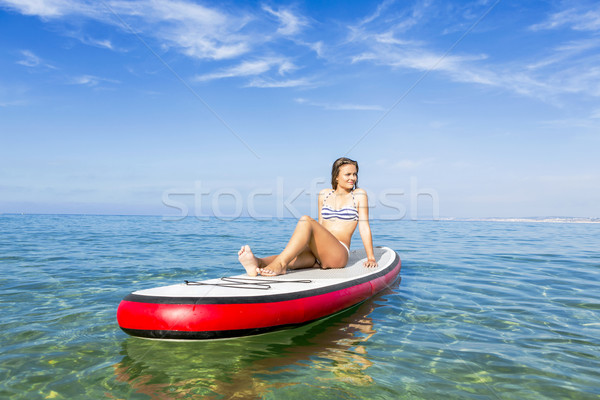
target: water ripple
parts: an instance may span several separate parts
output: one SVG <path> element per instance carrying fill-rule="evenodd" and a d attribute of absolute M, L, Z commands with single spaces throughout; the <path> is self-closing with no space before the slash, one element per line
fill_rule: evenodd
<path fill-rule="evenodd" d="M 0 216 L 0 280 L 3 311 L 0 318 L 3 351 L 0 357 L 0 398 L 231 398 L 292 398 L 465 399 L 587 399 L 600 397 L 600 224 L 540 224 L 520 222 L 458 222 L 372 221 L 374 243 L 394 248 L 402 256 L 402 280 L 386 292 L 343 314 L 302 328 L 251 338 L 201 343 L 153 342 L 128 337 L 116 327 L 115 312 L 119 301 L 131 290 L 240 272 L 236 254 L 240 245 L 248 242 L 259 255 L 280 252 L 294 228 L 293 221 L 212 220 L 167 222 L 156 217 L 54 216 Z M 360 246 L 360 236 L 354 237 L 352 246 Z"/>

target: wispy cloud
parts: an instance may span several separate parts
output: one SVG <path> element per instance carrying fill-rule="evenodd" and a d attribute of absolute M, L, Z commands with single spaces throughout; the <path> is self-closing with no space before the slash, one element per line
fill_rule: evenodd
<path fill-rule="evenodd" d="M 379 4 L 374 12 L 368 15 L 361 20 L 358 24 L 360 26 L 365 25 L 380 17 L 382 14 L 390 5 L 394 3 L 394 0 L 385 0 Z"/>
<path fill-rule="evenodd" d="M 40 65 L 41 63 L 41 59 L 32 52 L 28 50 L 22 50 L 20 54 L 24 57 L 16 62 L 19 64 L 28 67 L 36 67 Z"/>
<path fill-rule="evenodd" d="M 350 59 L 352 63 L 369 63 L 394 69 L 406 69 L 427 72 L 431 71 L 443 74 L 455 82 L 470 83 L 499 88 L 553 102 L 555 97 L 567 93 L 579 93 L 594 96 L 600 96 L 600 57 L 596 50 L 600 45 L 600 40 L 596 37 L 581 39 L 561 44 L 553 49 L 540 49 L 539 54 L 532 55 L 533 63 L 524 58 L 512 60 L 503 58 L 500 63 L 491 54 L 445 54 L 442 50 L 434 50 L 435 44 L 406 38 L 406 33 L 414 26 L 423 25 L 428 17 L 424 11 L 429 4 L 426 2 L 401 15 L 394 17 L 380 11 L 390 6 L 388 1 L 382 3 L 376 12 L 355 25 L 349 26 L 349 43 L 356 49 Z M 574 29 L 582 29 L 591 30 L 600 29 L 600 7 L 596 10 L 586 11 L 568 10 L 554 14 L 548 21 L 534 26 L 532 30 L 549 29 L 560 26 L 568 25 Z"/>
<path fill-rule="evenodd" d="M 312 49 L 316 53 L 318 57 L 322 57 L 324 53 L 324 46 L 325 48 L 323 41 L 318 41 L 314 43 L 310 43 L 306 44 L 308 47 Z"/>
<path fill-rule="evenodd" d="M 217 8 L 204 6 L 196 3 L 184 0 L 175 0 L 159 1 L 144 0 L 132 2 L 112 1 L 107 3 L 107 17 L 113 17 L 112 12 L 123 19 L 134 29 L 154 38 L 165 48 L 174 47 L 192 58 L 216 60 L 234 58 L 249 52 L 252 46 L 251 37 L 242 33 L 243 29 L 252 16 L 247 15 L 233 15 Z"/>
<path fill-rule="evenodd" d="M 71 14 L 88 14 L 93 8 L 82 2 L 65 0 L 1 0 L 0 3 L 21 13 L 27 15 L 33 15 L 45 18 L 53 18 L 60 17 Z"/>
<path fill-rule="evenodd" d="M 273 70 L 277 70 L 278 75 L 283 75 L 298 68 L 290 61 L 283 58 L 266 58 L 257 60 L 245 61 L 237 65 L 222 69 L 218 71 L 211 73 L 196 76 L 193 80 L 201 82 L 226 78 L 244 77 L 260 75 L 264 74 Z"/>
<path fill-rule="evenodd" d="M 174 47 L 187 55 L 195 58 L 216 60 L 236 57 L 249 51 L 252 46 L 252 37 L 240 32 L 252 17 L 248 15 L 233 15 L 219 9 L 205 6 L 186 0 L 172 0 L 156 1 L 150 0 L 128 1 L 117 0 L 101 2 L 92 2 L 57 0 L 0 0 L 1 4 L 27 15 L 33 15 L 48 19 L 71 18 L 87 18 L 118 26 L 124 30 L 123 22 L 135 31 L 153 38 L 167 48 Z M 109 42 L 95 42 L 96 45 L 110 46 Z"/>
<path fill-rule="evenodd" d="M 117 50 L 116 48 L 110 40 L 106 39 L 96 39 L 88 37 L 89 38 L 81 39 L 81 41 L 89 45 L 110 50 Z"/>
<path fill-rule="evenodd" d="M 71 78 L 69 82 L 75 85 L 80 85 L 92 87 L 96 87 L 102 83 L 109 83 L 116 84 L 121 83 L 117 80 L 108 78 L 104 78 L 92 75 L 81 75 L 76 77 Z"/>
<path fill-rule="evenodd" d="M 323 48 L 323 42 L 305 42 L 299 36 L 303 30 L 310 25 L 308 19 L 290 7 L 277 7 L 264 5 L 254 10 L 246 8 L 233 9 L 211 5 L 205 5 L 189 0 L 141 0 L 133 1 L 111 0 L 96 2 L 65 0 L 0 0 L 0 5 L 14 9 L 26 15 L 33 15 L 46 19 L 89 19 L 116 26 L 125 31 L 143 37 L 152 46 L 164 52 L 172 49 L 192 58 L 209 61 L 239 60 L 251 53 L 257 55 L 257 60 L 243 62 L 235 66 L 209 72 L 196 77 L 197 82 L 241 76 L 256 76 L 277 70 L 280 75 L 289 74 L 299 68 L 283 56 L 279 57 L 280 50 L 271 45 L 280 40 L 289 40 L 300 46 L 308 47 L 320 55 Z M 265 87 L 306 85 L 306 80 L 299 78 L 281 80 L 266 80 L 255 80 L 249 86 Z M 117 50 L 109 39 L 93 39 L 85 34 L 76 35 L 67 32 L 67 36 L 76 37 L 83 43 L 112 50 Z M 37 61 L 32 57 L 21 60 L 28 65 L 34 65 Z M 260 53 L 270 55 L 261 59 Z"/>
<path fill-rule="evenodd" d="M 261 9 L 255 11 L 204 5 L 188 0 L 141 0 L 133 1 L 111 0 L 95 2 L 68 0 L 0 0 L 0 4 L 24 14 L 37 16 L 46 19 L 77 18 L 86 18 L 117 26 L 125 30 L 133 29 L 136 33 L 154 38 L 163 49 L 174 48 L 188 56 L 199 59 L 216 60 L 232 59 L 246 54 L 264 43 L 277 40 L 282 37 L 292 37 L 299 34 L 309 23 L 307 18 L 290 8 L 263 5 Z M 83 36 L 80 40 L 94 45 L 113 49 L 112 43 L 107 40 L 91 40 Z M 315 47 L 315 51 L 319 50 L 319 44 L 306 44 Z M 250 22 L 258 22 L 250 26 Z"/>
<path fill-rule="evenodd" d="M 429 44 L 421 40 L 410 39 L 403 37 L 414 27 L 422 25 L 431 17 L 429 11 L 433 5 L 431 1 L 419 2 L 412 7 L 400 12 L 393 13 L 383 12 L 391 6 L 392 2 L 384 1 L 379 5 L 374 13 L 363 19 L 357 24 L 348 26 L 349 36 L 348 43 L 356 48 L 355 54 L 351 56 L 351 63 L 367 62 L 396 69 L 411 69 L 421 71 L 436 71 L 448 74 L 456 81 L 486 84 L 493 84 L 493 76 L 480 68 L 474 68 L 470 65 L 474 62 L 488 59 L 487 54 L 449 54 L 429 48 Z"/>
<path fill-rule="evenodd" d="M 318 102 L 313 101 L 302 98 L 296 98 L 295 101 L 300 104 L 322 108 L 327 110 L 348 111 L 385 111 L 384 107 L 377 105 L 355 104 L 348 103 Z"/>
<path fill-rule="evenodd" d="M 256 78 L 249 82 L 245 87 L 266 88 L 281 88 L 304 87 L 313 86 L 316 84 L 308 78 L 286 79 L 280 80 L 269 78 Z"/>
<path fill-rule="evenodd" d="M 245 77 L 265 73 L 271 69 L 272 65 L 268 60 L 257 60 L 255 61 L 247 61 L 235 66 L 223 69 L 219 71 L 207 74 L 199 75 L 194 78 L 195 81 L 208 81 L 218 79 L 238 77 Z"/>
<path fill-rule="evenodd" d="M 56 67 L 48 63 L 38 56 L 29 50 L 21 50 L 20 52 L 21 58 L 15 62 L 23 66 L 31 68 L 38 68 L 42 67 L 43 68 L 56 69 Z"/>
<path fill-rule="evenodd" d="M 304 26 L 308 26 L 308 22 L 306 18 L 298 14 L 294 14 L 292 10 L 288 8 L 280 8 L 276 10 L 266 5 L 263 5 L 262 9 L 278 20 L 280 24 L 279 28 L 277 29 L 277 33 L 285 36 L 290 35 L 294 35 L 300 32 Z"/>
<path fill-rule="evenodd" d="M 473 81 L 479 83 L 490 83 L 486 77 L 481 72 L 475 73 L 474 69 L 464 69 L 468 62 L 483 60 L 489 57 L 483 54 L 475 55 L 446 55 L 417 46 L 406 45 L 402 46 L 389 45 L 386 43 L 382 46 L 373 45 L 367 52 L 356 55 L 351 59 L 352 63 L 356 63 L 364 61 L 369 61 L 379 65 L 389 66 L 395 68 L 406 68 L 424 71 L 430 70 L 446 72 L 453 76 L 456 80 L 463 81 Z"/>
<path fill-rule="evenodd" d="M 600 38 L 587 38 L 585 39 L 573 40 L 560 45 L 551 50 L 551 53 L 538 59 L 534 62 L 526 66 L 527 69 L 534 70 L 557 64 L 568 60 L 578 56 L 588 51 L 592 51 L 595 49 L 600 48 Z"/>
<path fill-rule="evenodd" d="M 535 31 L 556 29 L 565 27 L 571 29 L 581 31 L 600 31 L 600 5 L 596 4 L 595 8 L 590 9 L 587 6 L 585 9 L 575 8 L 571 8 L 554 13 L 547 18 L 547 20 L 533 25 L 529 28 Z"/>
<path fill-rule="evenodd" d="M 474 84 L 497 88 L 550 101 L 564 93 L 577 93 L 600 97 L 599 54 L 600 6 L 585 9 L 570 7 L 542 17 L 540 23 L 531 25 L 525 34 L 540 35 L 550 29 L 567 28 L 580 31 L 582 37 L 558 44 L 553 48 L 540 48 L 537 54 L 511 59 L 504 54 L 496 56 L 494 49 L 479 47 L 482 51 L 464 49 L 446 54 L 448 41 L 435 42 L 435 36 L 422 33 L 422 28 L 444 20 L 437 29 L 442 33 L 460 26 L 464 29 L 490 7 L 490 2 L 476 1 L 463 5 L 453 5 L 456 9 L 448 15 L 442 15 L 433 0 L 421 1 L 408 6 L 392 0 L 383 0 L 367 15 L 346 26 L 348 35 L 343 38 L 314 34 L 317 23 L 292 7 L 262 5 L 237 9 L 198 3 L 188 0 L 140 0 L 134 1 L 112 0 L 101 2 L 66 0 L 0 0 L 0 4 L 28 15 L 35 15 L 45 19 L 89 19 L 118 27 L 124 31 L 131 30 L 162 52 L 173 50 L 192 58 L 203 61 L 202 72 L 194 78 L 198 83 L 237 77 L 246 78 L 245 87 L 304 87 L 317 85 L 315 80 L 297 75 L 320 63 L 322 58 L 330 65 L 350 64 L 358 71 L 364 63 L 388 68 L 392 73 L 404 70 L 436 73 L 454 82 Z M 79 38 L 83 43 L 112 50 L 118 50 L 109 39 L 93 39 L 83 33 Z M 36 54 L 24 52 L 18 63 L 30 69 L 45 64 Z M 281 44 L 310 48 L 318 56 L 295 53 L 292 62 L 291 51 Z M 324 65 L 323 76 L 331 71 Z M 350 108 L 353 104 L 338 104 Z"/>

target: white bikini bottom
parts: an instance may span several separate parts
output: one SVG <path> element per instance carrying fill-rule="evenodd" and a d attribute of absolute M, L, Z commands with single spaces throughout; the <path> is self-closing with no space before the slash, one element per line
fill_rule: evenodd
<path fill-rule="evenodd" d="M 344 247 L 347 251 L 348 253 L 349 255 L 350 253 L 350 251 L 347 245 L 341 241 L 340 242 Z"/>

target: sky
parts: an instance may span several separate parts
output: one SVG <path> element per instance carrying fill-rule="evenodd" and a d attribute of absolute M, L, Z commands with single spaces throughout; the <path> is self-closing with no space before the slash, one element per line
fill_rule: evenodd
<path fill-rule="evenodd" d="M 596 1 L 388 1 L 260 1 L 124 0 L 0 0 L 0 213 L 147 214 L 177 217 L 213 215 L 230 220 L 244 215 L 259 218 L 316 216 L 316 192 L 328 186 L 332 162 L 342 155 L 359 161 L 359 186 L 368 191 L 372 218 L 390 219 L 566 216 L 600 218 L 600 3 Z"/>

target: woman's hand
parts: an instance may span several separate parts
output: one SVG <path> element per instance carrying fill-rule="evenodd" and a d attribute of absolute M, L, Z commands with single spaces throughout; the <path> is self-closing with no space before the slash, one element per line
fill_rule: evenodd
<path fill-rule="evenodd" d="M 378 265 L 375 259 L 374 258 L 372 259 L 367 259 L 363 264 L 365 267 L 370 268 L 374 268 Z"/>

